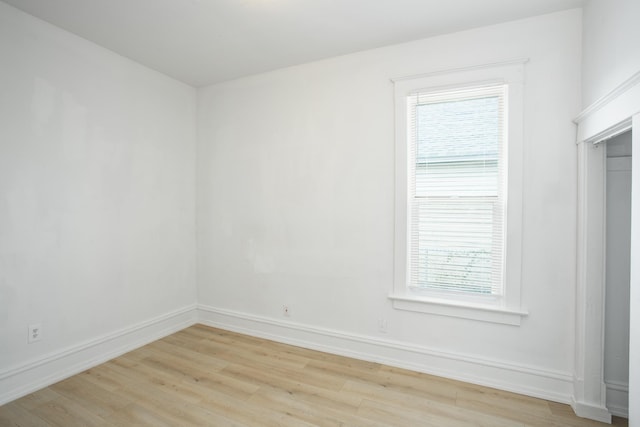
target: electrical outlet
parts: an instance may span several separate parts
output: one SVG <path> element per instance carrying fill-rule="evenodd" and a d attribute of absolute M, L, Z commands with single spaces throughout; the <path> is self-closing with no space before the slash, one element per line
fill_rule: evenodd
<path fill-rule="evenodd" d="M 387 333 L 388 327 L 388 321 L 385 319 L 379 319 L 378 322 L 378 326 L 379 332 L 383 333 Z"/>
<path fill-rule="evenodd" d="M 37 324 L 29 325 L 28 328 L 28 344 L 33 343 L 41 340 L 42 338 L 42 331 L 41 324 Z"/>
<path fill-rule="evenodd" d="M 289 317 L 290 315 L 290 310 L 289 306 L 285 305 L 283 305 L 282 312 L 283 310 L 283 314 L 285 317 Z"/>

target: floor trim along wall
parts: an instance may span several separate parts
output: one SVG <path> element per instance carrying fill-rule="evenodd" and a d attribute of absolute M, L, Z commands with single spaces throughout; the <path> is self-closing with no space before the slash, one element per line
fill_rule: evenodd
<path fill-rule="evenodd" d="M 198 305 L 198 323 L 249 335 L 316 350 L 389 365 L 513 392 L 563 403 L 571 403 L 573 380 L 572 374 L 473 356 L 439 351 L 425 347 L 367 336 L 343 333 L 339 331 L 320 328 L 207 306 Z"/>
<path fill-rule="evenodd" d="M 581 402 L 577 402 L 572 398 L 571 406 L 576 414 L 580 417 L 586 418 L 598 421 L 609 424 L 611 424 L 611 413 L 606 407 L 593 405 L 587 403 Z"/>
<path fill-rule="evenodd" d="M 83 371 L 132 350 L 197 323 L 311 349 L 389 365 L 504 390 L 563 403 L 573 403 L 571 398 L 573 379 L 571 374 L 469 355 L 440 351 L 421 346 L 368 336 L 352 334 L 202 305 L 192 305 L 112 333 L 10 368 L 0 372 L 0 405 L 11 401 Z"/>
<path fill-rule="evenodd" d="M 629 398 L 629 386 L 625 383 L 610 381 L 609 382 L 605 381 L 607 389 L 607 407 L 611 413 L 616 416 L 627 418 L 629 410 L 628 406 Z"/>
<path fill-rule="evenodd" d="M 194 304 L 120 330 L 44 356 L 10 368 L 0 372 L 0 405 L 11 401 L 64 379 L 163 337 L 183 329 L 196 323 L 196 305 Z"/>

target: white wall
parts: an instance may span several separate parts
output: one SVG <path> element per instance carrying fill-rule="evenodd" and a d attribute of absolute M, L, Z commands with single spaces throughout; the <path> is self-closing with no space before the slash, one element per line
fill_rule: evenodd
<path fill-rule="evenodd" d="M 640 28 L 638 21 L 640 14 L 640 1 L 634 0 L 588 0 L 584 7 L 583 58 L 582 78 L 583 84 L 583 107 L 588 106 L 640 70 Z"/>
<path fill-rule="evenodd" d="M 73 350 L 142 325 L 195 303 L 195 90 L 21 12 L 0 1 L 0 231 L 0 400 L 26 382 L 39 378 L 15 380 L 25 367 L 38 365 L 38 361 L 53 361 Z M 41 322 L 43 341 L 27 345 L 27 325 Z M 39 372 L 42 377 L 53 372 Z"/>
<path fill-rule="evenodd" d="M 629 295 L 630 273 L 631 194 L 631 132 L 627 132 L 606 142 L 607 160 L 606 191 L 606 284 L 604 380 L 607 387 L 607 408 L 616 415 L 628 415 L 629 342 Z"/>
<path fill-rule="evenodd" d="M 576 237 L 576 162 L 575 131 L 571 120 L 580 110 L 581 10 L 573 10 L 344 56 L 207 87 L 199 92 L 198 197 L 198 301 L 211 315 L 211 323 L 280 339 L 299 334 L 301 344 L 347 352 L 368 342 L 366 357 L 429 371 L 568 401 L 572 384 Z M 527 57 L 525 98 L 523 304 L 530 314 L 519 327 L 393 310 L 388 297 L 393 281 L 394 129 L 393 87 L 390 78 L 507 60 Z M 382 353 L 391 348 L 406 349 L 391 356 Z M 291 317 L 283 317 L 282 305 L 290 306 Z M 387 333 L 379 331 L 379 321 L 387 322 Z M 497 368 L 489 373 L 480 366 Z"/>
<path fill-rule="evenodd" d="M 582 66 L 583 84 L 583 106 L 587 107 L 610 92 L 640 71 L 640 27 L 637 22 L 640 15 L 640 3 L 636 0 L 590 0 L 585 3 L 583 34 L 583 62 Z M 640 188 L 638 174 L 633 174 L 632 217 L 631 283 L 630 332 L 630 361 L 640 360 L 640 302 L 640 272 L 634 270 L 640 263 L 638 224 L 640 224 L 639 193 L 634 190 Z M 640 108 L 637 98 L 633 96 L 633 88 L 628 88 L 627 95 L 623 94 L 611 101 L 610 105 L 595 114 L 594 122 L 613 125 L 616 119 L 625 119 L 638 112 Z M 629 383 L 629 414 L 631 427 L 640 425 L 640 370 L 635 363 L 631 363 Z M 634 156 L 633 162 L 638 165 L 640 156 Z M 638 133 L 634 131 L 634 138 L 636 142 Z M 638 126 L 637 118 L 634 122 L 634 128 Z M 600 132 L 606 129 L 595 129 Z"/>

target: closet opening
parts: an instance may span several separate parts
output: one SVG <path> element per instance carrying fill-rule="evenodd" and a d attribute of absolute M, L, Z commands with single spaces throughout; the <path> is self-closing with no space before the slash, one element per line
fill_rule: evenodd
<path fill-rule="evenodd" d="M 606 407 L 612 415 L 628 417 L 629 359 L 630 304 L 631 204 L 632 160 L 632 131 L 630 130 L 609 140 L 604 144 L 606 152 L 606 183 L 605 266 L 604 365 L 604 382 L 606 386 Z"/>

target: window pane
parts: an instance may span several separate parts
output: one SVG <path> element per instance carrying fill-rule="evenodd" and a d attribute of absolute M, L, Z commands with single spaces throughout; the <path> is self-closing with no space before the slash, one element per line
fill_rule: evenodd
<path fill-rule="evenodd" d="M 481 201 L 429 200 L 424 199 L 413 204 L 414 214 L 419 220 L 412 244 L 412 252 L 415 257 L 415 286 L 425 289 L 471 292 L 477 294 L 494 294 L 492 271 L 493 230 L 495 201 Z"/>
<path fill-rule="evenodd" d="M 484 98 L 416 105 L 416 118 L 415 195 L 419 197 L 424 196 L 481 196 L 497 195 L 498 187 L 498 165 L 500 129 L 499 122 L 499 96 Z"/>
<path fill-rule="evenodd" d="M 480 94 L 476 91 L 473 96 L 458 93 L 437 95 L 417 94 L 410 103 L 413 159 L 411 185 L 413 195 L 411 205 L 412 227 L 410 247 L 411 259 L 410 285 L 418 289 L 470 293 L 476 295 L 499 295 L 502 291 L 502 226 L 503 216 L 501 196 L 501 145 L 503 117 L 501 88 L 493 87 Z"/>

